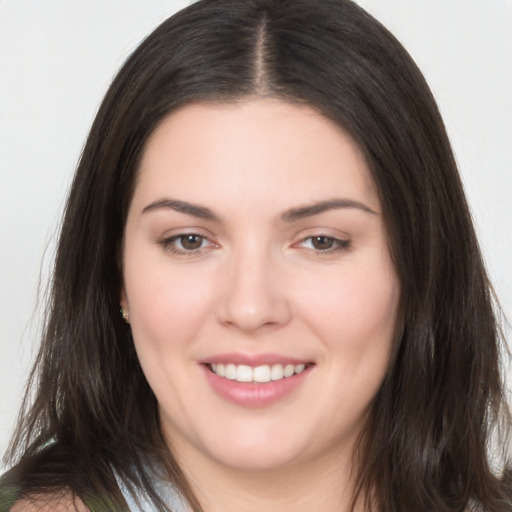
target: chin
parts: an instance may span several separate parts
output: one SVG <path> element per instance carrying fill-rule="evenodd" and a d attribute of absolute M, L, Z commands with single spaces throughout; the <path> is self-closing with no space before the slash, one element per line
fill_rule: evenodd
<path fill-rule="evenodd" d="M 230 447 L 220 453 L 212 453 L 211 457 L 215 459 L 218 463 L 228 468 L 240 471 L 256 472 L 263 471 L 276 471 L 287 467 L 298 461 L 300 455 L 292 451 L 288 451 L 281 446 L 279 450 L 275 446 L 259 447 L 254 446 L 247 448 Z"/>

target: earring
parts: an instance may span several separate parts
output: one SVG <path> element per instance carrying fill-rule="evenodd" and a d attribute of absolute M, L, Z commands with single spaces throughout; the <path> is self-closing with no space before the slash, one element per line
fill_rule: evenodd
<path fill-rule="evenodd" d="M 126 323 L 129 323 L 129 316 L 127 312 L 125 311 L 123 307 L 121 307 L 120 310 L 121 315 L 123 319 Z"/>

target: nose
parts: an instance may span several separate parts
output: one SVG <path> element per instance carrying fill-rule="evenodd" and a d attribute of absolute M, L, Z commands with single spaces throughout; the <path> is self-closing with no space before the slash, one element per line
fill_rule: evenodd
<path fill-rule="evenodd" d="M 274 258 L 263 251 L 249 247 L 234 254 L 226 264 L 227 268 L 224 281 L 222 298 L 218 308 L 218 319 L 223 325 L 248 333 L 254 333 L 286 325 L 291 320 L 291 307 L 284 283 L 283 274 Z"/>

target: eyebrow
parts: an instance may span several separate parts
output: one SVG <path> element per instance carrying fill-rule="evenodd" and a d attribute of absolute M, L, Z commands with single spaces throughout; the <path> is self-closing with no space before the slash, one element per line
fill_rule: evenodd
<path fill-rule="evenodd" d="M 338 199 L 332 199 L 304 206 L 291 209 L 283 213 L 281 217 L 283 221 L 292 222 L 323 213 L 324 212 L 335 209 L 354 208 L 370 214 L 376 215 L 377 213 L 364 203 L 350 199 L 340 198 Z"/>
<path fill-rule="evenodd" d="M 281 219 L 286 222 L 294 222 L 309 217 L 317 215 L 330 210 L 337 209 L 354 208 L 370 214 L 378 214 L 362 202 L 350 199 L 340 198 L 323 201 L 309 205 L 293 208 L 284 212 L 281 216 Z M 219 222 L 221 218 L 207 207 L 201 206 L 184 201 L 172 199 L 163 199 L 152 202 L 142 210 L 142 214 L 160 209 L 171 209 L 180 213 L 207 220 Z"/>
<path fill-rule="evenodd" d="M 183 201 L 171 199 L 162 199 L 151 203 L 142 210 L 142 214 L 159 209 L 171 209 L 184 214 L 207 220 L 217 221 L 221 220 L 213 211 L 208 208 Z"/>

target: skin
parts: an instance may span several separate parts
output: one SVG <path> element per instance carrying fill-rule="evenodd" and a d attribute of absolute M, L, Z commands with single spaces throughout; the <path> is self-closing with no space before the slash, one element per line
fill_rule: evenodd
<path fill-rule="evenodd" d="M 123 260 L 124 283 L 120 303 L 127 312 L 141 366 L 158 400 L 163 431 L 206 511 L 299 510 L 344 510 L 353 491 L 350 476 L 353 448 L 387 369 L 396 322 L 399 286 L 389 253 L 378 195 L 360 151 L 347 134 L 313 109 L 273 99 L 252 99 L 232 104 L 190 104 L 169 115 L 155 131 L 145 149 L 125 229 Z M 257 408 L 237 405 L 218 395 L 206 381 L 204 360 L 226 352 L 246 355 L 271 354 L 307 360 L 312 365 L 298 387 L 274 404 Z M 289 212 L 309 205 L 341 198 L 358 207 L 335 207 L 295 219 Z M 160 204 L 169 198 L 210 209 L 215 218 L 201 218 Z M 195 234 L 196 247 L 184 244 L 183 234 Z"/>

